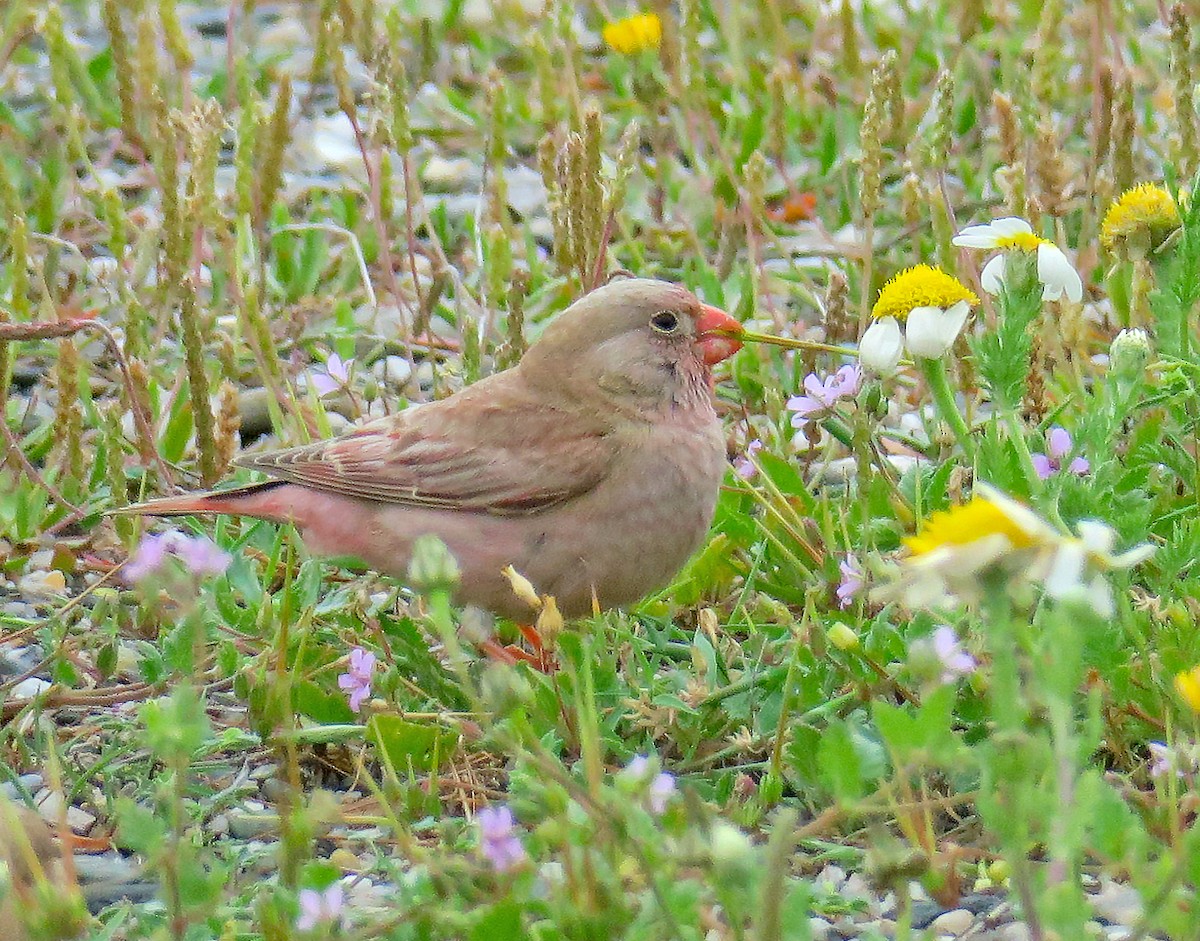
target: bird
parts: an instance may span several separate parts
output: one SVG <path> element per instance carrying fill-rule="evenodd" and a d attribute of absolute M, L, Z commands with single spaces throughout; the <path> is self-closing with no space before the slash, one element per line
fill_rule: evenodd
<path fill-rule="evenodd" d="M 417 538 L 433 534 L 445 544 L 460 568 L 455 600 L 519 622 L 530 617 L 527 603 L 518 598 L 504 572 L 510 565 L 570 618 L 631 605 L 668 584 L 705 540 L 728 462 L 724 437 L 713 402 L 712 367 L 740 349 L 738 320 L 679 285 L 651 278 L 616 279 L 586 294 L 552 319 L 515 366 L 487 377 L 441 400 L 420 404 L 313 444 L 239 457 L 235 464 L 266 474 L 269 480 L 240 487 L 157 499 L 113 512 L 164 516 L 227 514 L 296 525 L 307 548 L 317 556 L 354 558 L 377 571 L 404 580 Z"/>
<path fill-rule="evenodd" d="M 29 936 L 25 928 L 48 915 L 40 906 L 45 904 L 49 894 L 45 891 L 39 893 L 38 887 L 48 882 L 52 886 L 50 897 L 58 899 L 68 898 L 72 890 L 63 871 L 60 850 L 53 840 L 51 829 L 38 814 L 0 798 L 0 869 L 7 870 L 9 884 L 7 893 L 0 896 L 0 925 L 4 926 L 3 937 L 12 941 L 24 941 Z"/>

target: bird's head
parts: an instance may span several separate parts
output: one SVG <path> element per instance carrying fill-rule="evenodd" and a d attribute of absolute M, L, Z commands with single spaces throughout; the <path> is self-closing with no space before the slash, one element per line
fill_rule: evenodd
<path fill-rule="evenodd" d="M 531 381 L 547 379 L 566 387 L 586 384 L 608 395 L 650 405 L 679 403 L 709 394 L 710 367 L 734 354 L 742 345 L 734 337 L 741 325 L 721 309 L 705 304 L 684 287 L 653 279 L 616 280 L 584 296 L 553 320 L 523 359 L 520 367 Z"/>

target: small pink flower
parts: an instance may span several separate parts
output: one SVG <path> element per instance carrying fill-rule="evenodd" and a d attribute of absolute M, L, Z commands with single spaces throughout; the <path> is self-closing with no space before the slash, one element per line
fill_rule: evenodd
<path fill-rule="evenodd" d="M 648 803 L 652 812 L 660 816 L 665 810 L 670 799 L 675 793 L 677 789 L 675 776 L 667 772 L 658 772 L 650 783 L 647 794 Z"/>
<path fill-rule="evenodd" d="M 353 359 L 344 361 L 335 353 L 331 353 L 325 363 L 323 368 L 314 369 L 307 374 L 308 381 L 317 392 L 319 396 L 323 397 L 346 387 L 349 381 L 349 368 L 353 363 Z"/>
<path fill-rule="evenodd" d="M 670 773 L 661 771 L 650 777 L 653 767 L 649 758 L 644 755 L 636 755 L 626 766 L 624 774 L 640 782 L 646 783 L 646 794 L 648 806 L 654 814 L 660 815 L 664 812 L 669 801 L 677 790 L 676 777 Z"/>
<path fill-rule="evenodd" d="M 832 408 L 841 399 L 853 397 L 858 393 L 862 379 L 862 370 L 856 363 L 842 367 L 833 374 L 822 379 L 814 373 L 807 375 L 803 381 L 803 389 L 808 394 L 790 397 L 785 407 L 794 413 L 792 417 L 792 426 L 800 428 L 808 421 Z"/>
<path fill-rule="evenodd" d="M 969 675 L 977 669 L 977 661 L 963 649 L 953 629 L 947 625 L 940 625 L 932 635 L 932 650 L 943 668 L 942 683 L 950 683 L 960 677 Z"/>
<path fill-rule="evenodd" d="M 321 891 L 310 889 L 301 890 L 298 897 L 300 913 L 296 923 L 296 928 L 301 931 L 310 931 L 319 925 L 331 925 L 340 922 L 345 905 L 345 896 L 344 889 L 338 882 Z"/>
<path fill-rule="evenodd" d="M 744 455 L 735 459 L 733 465 L 735 474 L 745 480 L 749 480 L 757 476 L 758 470 L 752 459 L 764 448 L 763 442 L 757 438 L 748 443 Z"/>
<path fill-rule="evenodd" d="M 839 569 L 841 576 L 841 580 L 836 590 L 836 594 L 841 608 L 845 608 L 850 605 L 855 595 L 863 588 L 864 578 L 856 556 L 850 552 L 839 563 Z"/>
<path fill-rule="evenodd" d="M 506 806 L 502 805 L 498 807 L 485 807 L 476 814 L 476 821 L 480 830 L 480 847 L 484 856 L 496 871 L 501 873 L 509 871 L 522 863 L 528 855 L 516 834 L 515 822 L 511 810 Z"/>
<path fill-rule="evenodd" d="M 1173 750 L 1164 743 L 1150 742 L 1147 747 L 1153 760 L 1149 768 L 1149 772 L 1152 777 L 1159 777 L 1171 771 L 1175 764 Z M 1176 770 L 1177 776 L 1183 776 L 1183 770 Z"/>
<path fill-rule="evenodd" d="M 358 712 L 364 700 L 371 695 L 371 683 L 376 661 L 375 654 L 360 648 L 355 648 L 350 655 L 348 672 L 338 676 L 338 686 L 349 693 L 349 704 L 352 711 Z"/>
<path fill-rule="evenodd" d="M 158 572 L 170 556 L 178 558 L 190 573 L 201 576 L 222 574 L 231 563 L 232 557 L 204 536 L 190 537 L 176 530 L 162 534 L 150 534 L 143 537 L 124 569 L 125 576 L 132 582 L 138 582 Z"/>
<path fill-rule="evenodd" d="M 1061 426 L 1053 426 L 1046 437 L 1047 453 L 1036 453 L 1032 455 L 1033 466 L 1040 479 L 1047 479 L 1060 471 L 1063 460 L 1073 451 L 1073 442 L 1069 433 Z M 1091 465 L 1088 460 L 1080 456 L 1073 459 L 1067 468 L 1070 473 L 1078 475 L 1088 474 Z"/>

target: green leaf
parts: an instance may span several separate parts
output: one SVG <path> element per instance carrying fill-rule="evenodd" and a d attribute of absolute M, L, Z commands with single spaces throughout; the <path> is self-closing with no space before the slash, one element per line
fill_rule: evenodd
<path fill-rule="evenodd" d="M 401 775 L 409 771 L 427 771 L 434 767 L 435 761 L 449 753 L 458 744 L 459 736 L 438 726 L 418 724 L 393 715 L 373 715 L 367 725 L 367 737 L 382 752 L 393 769 Z"/>
<path fill-rule="evenodd" d="M 521 922 L 521 904 L 512 900 L 506 900 L 491 907 L 485 913 L 472 927 L 469 935 L 470 941 L 523 941 L 526 935 Z"/>

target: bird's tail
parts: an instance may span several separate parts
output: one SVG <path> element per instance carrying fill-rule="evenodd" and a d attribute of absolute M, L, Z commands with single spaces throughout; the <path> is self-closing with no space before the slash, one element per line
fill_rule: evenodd
<path fill-rule="evenodd" d="M 283 481 L 267 481 L 235 488 L 163 498 L 108 510 L 106 516 L 150 515 L 167 517 L 193 515 L 218 514 L 241 515 L 267 520 L 282 521 L 288 518 L 281 501 L 269 493 L 283 485 Z"/>

